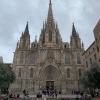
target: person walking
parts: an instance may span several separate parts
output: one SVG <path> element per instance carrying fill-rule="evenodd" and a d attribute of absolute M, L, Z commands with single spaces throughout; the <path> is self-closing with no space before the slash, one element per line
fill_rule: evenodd
<path fill-rule="evenodd" d="M 27 95 L 25 95 L 24 98 L 24 100 L 29 100 L 29 96 Z"/>

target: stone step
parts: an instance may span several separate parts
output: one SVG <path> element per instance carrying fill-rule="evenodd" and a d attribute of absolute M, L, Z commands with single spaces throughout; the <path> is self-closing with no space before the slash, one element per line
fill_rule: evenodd
<path fill-rule="evenodd" d="M 46 100 L 57 100 L 57 98 L 46 98 Z"/>

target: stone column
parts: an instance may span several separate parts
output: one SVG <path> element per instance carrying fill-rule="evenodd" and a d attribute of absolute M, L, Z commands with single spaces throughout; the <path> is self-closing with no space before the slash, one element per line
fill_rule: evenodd
<path fill-rule="evenodd" d="M 61 84 L 62 86 L 62 94 L 66 94 L 66 81 L 64 80 L 63 79 Z"/>
<path fill-rule="evenodd" d="M 36 80 L 34 86 L 34 92 L 36 95 L 39 91 L 39 82 L 40 81 Z"/>

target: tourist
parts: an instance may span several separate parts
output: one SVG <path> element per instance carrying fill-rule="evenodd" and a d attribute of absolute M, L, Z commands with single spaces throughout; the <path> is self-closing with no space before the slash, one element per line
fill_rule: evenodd
<path fill-rule="evenodd" d="M 20 100 L 20 95 L 18 93 L 17 96 L 15 100 Z"/>
<path fill-rule="evenodd" d="M 29 100 L 29 96 L 27 95 L 25 95 L 24 98 L 24 100 Z"/>
<path fill-rule="evenodd" d="M 23 94 L 26 95 L 26 90 L 23 90 Z"/>
<path fill-rule="evenodd" d="M 5 100 L 9 100 L 9 98 L 8 94 L 2 99 Z"/>

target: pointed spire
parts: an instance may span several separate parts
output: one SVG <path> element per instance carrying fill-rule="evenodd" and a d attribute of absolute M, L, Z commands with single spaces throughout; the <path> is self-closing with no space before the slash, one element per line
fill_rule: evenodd
<path fill-rule="evenodd" d="M 37 43 L 37 36 L 35 36 L 35 43 Z"/>
<path fill-rule="evenodd" d="M 45 23 L 43 21 L 43 31 L 45 28 Z"/>
<path fill-rule="evenodd" d="M 84 49 L 84 43 L 82 41 L 82 46 Z"/>
<path fill-rule="evenodd" d="M 24 37 L 24 33 L 22 31 L 20 39 Z"/>
<path fill-rule="evenodd" d="M 82 41 L 82 49 L 84 52 L 84 43 Z"/>
<path fill-rule="evenodd" d="M 26 27 L 24 33 L 25 34 L 29 34 L 28 22 L 27 21 Z"/>
<path fill-rule="evenodd" d="M 77 36 L 77 34 L 74 23 L 73 22 L 72 31 L 72 36 Z"/>
<path fill-rule="evenodd" d="M 58 27 L 58 25 L 56 21 L 56 30 Z"/>
<path fill-rule="evenodd" d="M 19 40 L 18 40 L 16 48 L 16 51 L 19 47 Z"/>
<path fill-rule="evenodd" d="M 45 19 L 45 28 L 47 25 L 47 23 Z"/>
<path fill-rule="evenodd" d="M 49 2 L 49 6 L 48 15 L 47 22 L 52 22 L 53 21 L 53 17 L 52 6 L 51 0 Z"/>
<path fill-rule="evenodd" d="M 50 5 L 52 5 L 51 0 L 49 2 Z"/>
<path fill-rule="evenodd" d="M 59 32 L 58 26 L 57 21 L 55 27 L 57 32 Z"/>

